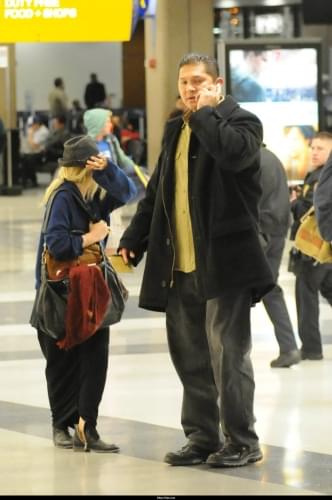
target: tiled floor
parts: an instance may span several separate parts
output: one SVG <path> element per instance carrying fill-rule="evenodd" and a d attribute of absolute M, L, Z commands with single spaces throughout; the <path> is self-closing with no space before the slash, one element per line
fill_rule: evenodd
<path fill-rule="evenodd" d="M 214 496 L 239 495 L 308 495 L 332 493 L 332 444 L 331 431 L 332 409 L 332 319 L 330 307 L 322 301 L 321 308 L 321 322 L 324 339 L 324 361 L 305 361 L 289 369 L 270 369 L 269 362 L 279 354 L 272 327 L 263 307 L 259 305 L 253 309 L 253 358 L 256 381 L 255 412 L 257 420 L 256 426 L 264 453 L 264 461 L 246 467 L 233 469 L 211 469 L 204 465 L 173 468 L 162 462 L 164 454 L 185 444 L 180 423 L 181 388 L 168 354 L 163 315 L 137 309 L 137 299 L 142 267 L 123 277 L 131 293 L 124 319 L 112 328 L 110 362 L 107 384 L 100 410 L 99 429 L 102 436 L 120 445 L 121 451 L 119 455 L 87 454 L 55 449 L 51 441 L 50 418 L 44 375 L 45 362 L 41 354 L 34 330 L 27 324 L 34 293 L 34 260 L 42 210 L 39 205 L 42 190 L 26 190 L 21 196 L 0 196 L 0 425 L 0 495 L 116 495 L 173 497 L 179 495 Z M 295 327 L 294 280 L 283 265 L 281 279 Z"/>

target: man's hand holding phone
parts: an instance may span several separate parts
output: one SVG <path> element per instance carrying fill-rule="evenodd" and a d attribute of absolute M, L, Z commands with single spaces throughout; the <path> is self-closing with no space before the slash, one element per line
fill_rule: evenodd
<path fill-rule="evenodd" d="M 221 84 L 219 81 L 218 83 L 204 87 L 201 88 L 198 96 L 197 103 L 197 110 L 204 106 L 210 106 L 214 107 L 218 105 L 220 101 L 221 97 Z"/>

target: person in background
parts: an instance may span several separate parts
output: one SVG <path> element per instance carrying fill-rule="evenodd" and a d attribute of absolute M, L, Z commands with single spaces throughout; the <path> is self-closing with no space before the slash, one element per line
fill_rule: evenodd
<path fill-rule="evenodd" d="M 323 360 L 322 340 L 319 325 L 319 292 L 332 306 L 332 264 L 321 264 L 299 252 L 299 261 L 295 272 L 296 276 L 295 288 L 298 326 L 298 332 L 302 343 L 301 356 L 303 360 Z M 304 180 L 302 192 L 293 192 L 291 199 L 291 209 L 294 221 L 291 228 L 291 240 L 294 240 L 301 221 L 301 217 L 313 206 L 314 191 L 318 182 L 324 166 L 332 150 L 332 134 L 322 130 L 316 134 L 312 140 L 310 147 L 310 169 Z"/>
<path fill-rule="evenodd" d="M 69 129 L 71 133 L 80 135 L 84 134 L 83 115 L 84 111 L 78 99 L 74 99 L 72 102 L 72 108 L 70 111 L 70 124 Z"/>
<path fill-rule="evenodd" d="M 122 119 L 121 114 L 116 113 L 112 112 L 111 116 L 112 128 L 112 132 L 114 136 L 118 139 L 119 145 L 121 142 L 121 132 L 123 127 L 122 124 Z"/>
<path fill-rule="evenodd" d="M 45 161 L 51 161 L 57 163 L 58 158 L 62 157 L 63 152 L 64 144 L 70 137 L 71 139 L 71 134 L 67 127 L 67 119 L 66 115 L 57 115 L 52 119 L 50 132 L 46 139 L 44 147 Z"/>
<path fill-rule="evenodd" d="M 332 153 L 330 153 L 326 163 L 321 172 L 314 194 L 314 203 L 315 213 L 320 233 L 324 240 L 332 242 Z"/>
<path fill-rule="evenodd" d="M 90 73 L 90 82 L 86 86 L 84 94 L 84 101 L 87 109 L 103 106 L 105 102 L 106 98 L 106 94 L 105 85 L 101 82 L 98 81 L 97 73 Z"/>
<path fill-rule="evenodd" d="M 22 183 L 23 187 L 27 187 L 30 181 L 33 187 L 37 187 L 38 185 L 37 180 L 36 167 L 43 162 L 43 154 L 46 142 L 50 132 L 48 128 L 45 124 L 45 117 L 36 114 L 28 125 L 26 139 L 23 144 L 21 153 L 22 179 Z"/>
<path fill-rule="evenodd" d="M 187 442 L 180 450 L 167 453 L 163 461 L 173 466 L 194 465 L 204 462 L 213 467 L 243 466 L 262 459 L 262 454 L 254 427 L 254 375 L 250 356 L 251 344 L 250 307 L 274 286 L 272 274 L 260 242 L 258 231 L 258 203 L 261 192 L 259 181 L 260 171 L 259 153 L 262 140 L 262 124 L 255 115 L 240 107 L 230 96 L 225 97 L 220 93 L 223 80 L 219 75 L 217 61 L 210 56 L 195 53 L 185 55 L 179 63 L 178 78 L 178 91 L 188 112 L 167 122 L 162 142 L 162 148 L 157 165 L 148 184 L 145 197 L 139 202 L 136 213 L 121 238 L 118 251 L 126 262 L 137 265 L 146 251 L 146 261 L 138 306 L 149 310 L 165 311 L 168 343 L 171 357 L 183 387 L 181 421 Z"/>
<path fill-rule="evenodd" d="M 136 201 L 144 195 L 145 189 L 141 182 L 137 177 L 135 169 L 135 162 L 123 151 L 117 138 L 113 133 L 113 125 L 111 119 L 112 113 L 110 110 L 102 108 L 95 108 L 85 111 L 83 117 L 84 125 L 89 136 L 96 140 L 99 151 L 118 165 L 135 183 L 137 190 L 137 196 L 134 201 Z"/>
<path fill-rule="evenodd" d="M 103 243 L 109 232 L 109 215 L 113 210 L 129 201 L 136 188 L 119 167 L 100 154 L 95 142 L 88 136 L 77 136 L 70 139 L 65 143 L 63 156 L 59 161 L 59 169 L 56 177 L 47 188 L 43 200 L 45 204 L 57 188 L 61 187 L 61 191 L 57 192 L 53 201 L 45 234 L 41 232 L 36 261 L 36 288 L 40 287 L 41 269 L 41 261 L 44 244 L 46 244 L 52 256 L 59 260 L 68 260 L 75 259 L 83 253 L 83 249 L 97 242 Z M 68 350 L 60 349 L 55 340 L 47 336 L 42 330 L 38 328 L 38 340 L 46 362 L 46 380 L 52 419 L 54 446 L 62 448 L 72 448 L 76 451 L 92 451 L 110 453 L 119 451 L 118 445 L 105 443 L 100 437 L 97 428 L 98 409 L 105 386 L 109 353 L 109 328 L 101 328 L 90 338 Z M 98 221 L 92 224 L 87 214 L 75 200 L 75 194 L 83 198 Z M 69 432 L 69 428 L 75 428 L 74 437 Z"/>
<path fill-rule="evenodd" d="M 282 164 L 275 154 L 266 147 L 262 147 L 260 155 L 262 194 L 259 204 L 259 223 L 263 234 L 267 241 L 265 251 L 266 255 L 274 276 L 275 287 L 262 298 L 262 302 L 273 325 L 280 352 L 278 357 L 271 362 L 271 368 L 277 368 L 289 367 L 299 362 L 301 358 L 296 342 L 295 336 L 282 289 L 278 283 L 278 278 L 284 247 L 290 224 L 290 209 L 289 192 L 285 170 Z"/>
<path fill-rule="evenodd" d="M 65 87 L 63 79 L 57 76 L 54 81 L 54 86 L 53 90 L 49 94 L 48 98 L 49 104 L 49 108 L 51 117 L 62 115 L 67 115 L 68 111 L 68 97 L 65 91 Z"/>
<path fill-rule="evenodd" d="M 130 141 L 139 140 L 140 136 L 138 131 L 135 127 L 133 121 L 128 120 L 121 130 L 121 145 L 125 152 L 128 154 L 128 145 Z"/>

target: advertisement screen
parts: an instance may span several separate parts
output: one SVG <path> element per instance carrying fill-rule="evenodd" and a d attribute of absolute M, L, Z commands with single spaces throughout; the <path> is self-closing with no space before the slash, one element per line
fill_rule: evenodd
<path fill-rule="evenodd" d="M 272 46 L 268 45 L 242 46 L 226 46 L 226 77 L 227 93 L 231 94 L 242 106 L 256 114 L 262 121 L 264 128 L 264 142 L 283 162 L 289 180 L 303 179 L 308 169 L 308 157 L 310 140 L 319 128 L 320 115 L 319 104 L 320 82 L 320 46 Z"/>
<path fill-rule="evenodd" d="M 133 7 L 133 0 L 5 0 L 0 0 L 0 43 L 33 42 L 101 42 L 126 41 L 130 40 L 132 23 Z"/>

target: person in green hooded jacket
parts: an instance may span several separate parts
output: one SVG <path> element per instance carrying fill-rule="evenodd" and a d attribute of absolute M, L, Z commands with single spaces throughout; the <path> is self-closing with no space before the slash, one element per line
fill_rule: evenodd
<path fill-rule="evenodd" d="M 137 167 L 134 162 L 122 149 L 118 139 L 113 133 L 113 125 L 111 120 L 112 112 L 108 109 L 100 108 L 86 110 L 83 116 L 83 121 L 88 135 L 92 137 L 97 142 L 97 146 L 100 152 L 120 167 L 135 183 L 138 193 L 136 197 L 132 202 L 136 202 L 141 199 L 145 192 L 145 187 L 140 179 L 137 175 Z M 148 179 L 148 174 L 146 170 L 139 167 L 145 178 Z"/>

